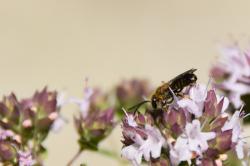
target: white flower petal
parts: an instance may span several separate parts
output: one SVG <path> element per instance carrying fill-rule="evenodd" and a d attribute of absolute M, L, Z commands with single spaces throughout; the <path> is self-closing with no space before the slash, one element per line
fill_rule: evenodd
<path fill-rule="evenodd" d="M 198 102 L 204 102 L 205 98 L 206 100 L 207 95 L 206 86 L 202 84 L 197 84 L 197 85 L 192 87 L 189 92 L 190 97 L 193 101 Z"/>
<path fill-rule="evenodd" d="M 176 141 L 174 147 L 170 146 L 171 147 L 170 154 L 170 158 L 172 165 L 177 166 L 178 166 L 181 161 L 186 161 L 190 162 L 192 157 L 192 152 L 189 150 L 188 145 L 188 140 L 184 138 L 181 137 L 183 136 L 179 136 Z"/>
<path fill-rule="evenodd" d="M 133 145 L 128 146 L 124 147 L 121 151 L 121 156 L 129 160 L 133 163 L 134 166 L 140 165 L 142 160 L 142 152 L 140 152 L 138 147 L 137 146 L 133 144 Z"/>
<path fill-rule="evenodd" d="M 198 105 L 193 101 L 189 99 L 187 99 L 185 98 L 180 100 L 176 103 L 182 108 L 186 108 L 189 112 L 193 114 L 197 117 L 200 117 L 202 115 L 202 111 L 199 106 L 200 105 Z"/>
<path fill-rule="evenodd" d="M 213 132 L 201 132 L 201 125 L 199 120 L 193 120 L 192 123 L 190 123 L 186 124 L 185 131 L 187 138 L 188 142 L 188 146 L 191 151 L 195 151 L 196 153 L 200 154 L 208 149 L 208 145 L 207 141 L 212 139 L 215 138 L 216 134 Z"/>
<path fill-rule="evenodd" d="M 59 132 L 62 128 L 67 122 L 67 120 L 59 116 L 53 123 L 52 126 L 52 131 L 55 132 Z"/>
<path fill-rule="evenodd" d="M 134 119 L 133 115 L 127 115 L 126 120 L 127 118 L 128 125 L 132 127 L 137 127 L 138 126 L 135 120 Z"/>
<path fill-rule="evenodd" d="M 64 92 L 60 92 L 57 96 L 57 108 L 64 106 L 66 103 L 66 101 L 65 96 L 66 96 Z"/>
<path fill-rule="evenodd" d="M 240 160 L 244 158 L 244 150 L 243 145 L 244 147 L 244 142 L 242 141 L 238 141 L 238 142 L 235 148 L 237 156 Z"/>

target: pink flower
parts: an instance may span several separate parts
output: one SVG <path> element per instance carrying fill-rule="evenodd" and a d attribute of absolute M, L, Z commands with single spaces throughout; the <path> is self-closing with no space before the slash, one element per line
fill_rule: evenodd
<path fill-rule="evenodd" d="M 213 132 L 201 132 L 201 128 L 200 123 L 198 120 L 193 120 L 192 123 L 188 123 L 185 128 L 185 132 L 180 136 L 177 139 L 173 147 L 170 144 L 170 156 L 172 164 L 177 165 L 182 161 L 187 161 L 190 165 L 194 152 L 196 155 L 200 155 L 208 149 L 208 145 L 207 141 L 208 141 L 215 138 L 216 134 Z"/>
<path fill-rule="evenodd" d="M 149 161 L 150 159 L 150 157 L 155 158 L 156 158 L 160 157 L 162 146 L 165 144 L 165 140 L 158 129 L 149 125 L 145 125 L 145 130 L 148 137 L 143 143 L 140 147 L 140 149 L 139 150 L 143 152 L 143 155 L 146 161 Z"/>
<path fill-rule="evenodd" d="M 133 145 L 128 146 L 122 149 L 121 152 L 121 156 L 125 158 L 130 161 L 131 161 L 132 165 L 135 166 L 139 166 L 141 164 L 142 158 L 142 151 L 139 151 L 138 149 L 139 147 L 133 144 Z"/>
<path fill-rule="evenodd" d="M 13 131 L 9 130 L 0 129 L 0 140 L 4 140 L 8 138 L 14 138 L 15 135 Z"/>
<path fill-rule="evenodd" d="M 218 117 L 218 116 L 223 114 L 228 107 L 229 105 L 228 99 L 226 97 L 220 96 L 216 94 L 215 90 L 209 90 L 207 93 L 207 97 L 204 103 L 204 114 L 209 117 L 214 118 Z"/>
<path fill-rule="evenodd" d="M 129 126 L 133 127 L 137 127 L 138 126 L 135 120 L 133 115 L 132 114 L 128 114 L 124 108 L 121 109 L 124 111 L 124 112 L 126 116 L 126 119 L 125 120 L 128 125 Z"/>
<path fill-rule="evenodd" d="M 233 133 L 232 138 L 232 142 L 236 142 L 237 141 L 239 137 L 241 132 L 240 117 L 240 111 L 236 111 L 233 115 L 230 120 L 226 122 L 222 128 L 222 131 L 230 130 L 234 131 L 231 133 Z"/>
<path fill-rule="evenodd" d="M 187 161 L 190 165 L 191 163 L 192 155 L 192 151 L 189 149 L 188 140 L 180 136 L 176 141 L 174 145 L 174 146 L 171 147 L 170 154 L 171 163 L 175 166 L 178 166 L 180 162 L 185 161 Z"/>
<path fill-rule="evenodd" d="M 182 95 L 176 95 L 173 103 L 163 108 L 159 107 L 158 109 L 148 109 L 145 113 L 137 112 L 128 115 L 125 110 L 126 117 L 123 120 L 122 130 L 124 139 L 123 141 L 122 156 L 131 161 L 133 165 L 139 165 L 142 161 L 146 161 L 149 165 L 160 164 L 162 160 L 167 165 L 177 166 L 181 163 L 185 165 L 195 163 L 198 165 L 221 165 L 228 158 L 224 156 L 230 151 L 234 150 L 239 159 L 244 159 L 243 147 L 245 144 L 241 132 L 240 120 L 242 117 L 242 112 L 237 110 L 231 118 L 226 110 L 228 109 L 229 104 L 229 100 L 225 97 L 218 95 L 214 89 L 209 90 L 203 85 L 196 84 L 186 88 L 186 90 L 183 90 Z M 171 95 L 175 95 L 173 91 Z"/>
<path fill-rule="evenodd" d="M 216 135 L 215 132 L 202 132 L 201 129 L 200 121 L 198 120 L 193 120 L 192 123 L 188 123 L 185 128 L 185 133 L 187 137 L 189 148 L 190 150 L 195 152 L 198 154 L 200 154 L 208 149 L 208 145 L 207 141 L 211 140 L 211 139 L 215 138 Z"/>
<path fill-rule="evenodd" d="M 239 159 L 243 159 L 244 157 L 244 148 L 243 148 L 245 144 L 243 140 L 242 139 L 242 131 L 240 121 L 240 115 L 241 111 L 236 111 L 233 115 L 230 120 L 226 122 L 224 126 L 222 127 L 222 131 L 231 130 L 232 130 L 232 142 L 236 144 L 235 146 L 235 150 Z"/>
<path fill-rule="evenodd" d="M 124 146 L 121 153 L 123 157 L 129 160 L 134 164 L 132 165 L 139 165 L 141 162 L 143 156 L 146 161 L 150 161 L 151 157 L 156 158 L 160 157 L 161 153 L 161 150 L 165 143 L 165 140 L 158 129 L 150 125 L 146 124 L 145 124 L 144 128 L 138 127 L 132 123 L 127 123 L 131 120 L 125 120 L 124 122 L 123 129 L 124 127 L 123 134 L 125 139 L 124 142 L 129 141 L 127 142 L 131 142 L 130 145 Z M 126 118 L 130 118 L 129 116 Z M 132 126 L 129 125 L 132 124 Z"/>
<path fill-rule="evenodd" d="M 207 96 L 209 100 L 212 97 L 212 98 L 215 103 L 213 104 L 218 104 L 222 101 L 223 101 L 221 110 L 220 111 L 220 112 L 224 112 L 228 107 L 229 103 L 229 101 L 226 97 L 222 97 L 218 95 L 215 95 L 215 93 L 212 89 L 211 91 L 213 91 L 213 93 L 209 93 L 207 92 L 207 88 L 203 85 L 198 84 L 190 88 L 189 94 L 190 98 L 184 98 L 180 100 L 177 101 L 178 106 L 185 109 L 196 116 L 198 119 L 203 113 L 205 102 L 207 100 Z M 214 95 L 212 96 L 210 95 Z"/>
<path fill-rule="evenodd" d="M 18 157 L 19 165 L 20 166 L 31 166 L 35 164 L 35 162 L 32 157 L 31 152 L 26 152 L 20 151 L 18 152 L 19 158 Z"/>
<path fill-rule="evenodd" d="M 206 87 L 204 85 L 200 85 L 198 84 L 192 87 L 191 88 L 189 92 L 190 98 L 184 98 L 178 101 L 177 104 L 182 108 L 186 108 L 189 112 L 193 114 L 197 117 L 199 117 L 203 114 L 202 113 L 204 106 L 204 102 L 206 98 L 207 94 Z"/>
<path fill-rule="evenodd" d="M 227 94 L 230 100 L 236 108 L 239 108 L 242 104 L 242 102 L 240 96 L 245 94 L 250 93 L 250 85 L 249 87 L 250 79 L 250 57 L 249 50 L 246 50 L 242 51 L 239 47 L 238 45 L 234 44 L 234 45 L 227 47 L 222 48 L 221 51 L 222 56 L 220 57 L 212 68 L 210 72 L 215 81 L 214 84 L 215 87 L 221 90 Z"/>
<path fill-rule="evenodd" d="M 85 88 L 84 91 L 84 95 L 83 99 L 78 99 L 74 98 L 70 99 L 70 102 L 77 104 L 79 106 L 81 113 L 84 119 L 87 116 L 89 109 L 91 101 L 91 97 L 94 93 L 94 90 L 90 88 Z"/>
<path fill-rule="evenodd" d="M 207 96 L 207 87 L 205 85 L 201 84 L 197 84 L 193 86 L 192 86 L 189 92 L 190 98 L 197 103 L 201 103 L 200 104 L 204 102 Z"/>
<path fill-rule="evenodd" d="M 218 105 L 222 100 L 223 102 L 223 104 L 221 109 L 221 113 L 224 113 L 228 107 L 230 102 L 229 103 L 229 99 L 228 98 L 224 96 L 216 95 L 217 103 Z"/>

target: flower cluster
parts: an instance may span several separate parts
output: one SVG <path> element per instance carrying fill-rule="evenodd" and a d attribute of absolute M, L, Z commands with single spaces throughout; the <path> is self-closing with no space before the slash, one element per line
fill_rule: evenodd
<path fill-rule="evenodd" d="M 91 150 L 98 150 L 98 145 L 100 141 L 101 141 L 108 136 L 111 132 L 115 125 L 114 119 L 114 115 L 115 111 L 108 100 L 108 96 L 104 94 L 99 90 L 97 89 L 85 88 L 84 91 L 84 98 L 82 99 L 71 99 L 71 103 L 72 102 L 78 105 L 79 109 L 79 113 L 78 115 L 74 117 L 75 125 L 75 126 L 80 137 L 79 139 L 80 151 L 88 149 Z"/>
<path fill-rule="evenodd" d="M 0 161 L 5 165 L 10 165 L 29 166 L 35 164 L 35 160 L 33 158 L 29 149 L 26 149 L 26 151 L 23 151 L 24 147 L 23 148 L 20 135 L 15 134 L 14 131 L 1 129 L 0 132 Z"/>
<path fill-rule="evenodd" d="M 5 141 L 7 140 L 4 138 L 12 138 L 21 145 L 23 149 L 30 149 L 30 152 L 23 152 L 17 148 L 16 143 L 14 148 L 10 148 L 11 150 L 15 150 L 15 154 L 19 154 L 17 155 L 20 156 L 20 163 L 31 163 L 29 164 L 19 164 L 22 165 L 32 165 L 33 162 L 27 162 L 32 159 L 31 155 L 36 156 L 35 160 L 38 165 L 42 164 L 42 160 L 41 156 L 46 150 L 42 143 L 43 143 L 54 123 L 59 117 L 59 108 L 57 104 L 57 92 L 53 92 L 47 91 L 47 88 L 45 88 L 40 92 L 38 91 L 30 98 L 19 100 L 17 98 L 13 93 L 8 96 L 5 96 L 0 103 L 0 118 L 1 138 Z M 6 151 L 6 153 L 2 151 L 1 156 L 13 154 Z M 7 144 L 4 142 L 3 147 Z M 10 156 L 15 156 L 14 154 Z"/>
<path fill-rule="evenodd" d="M 246 146 L 242 133 L 242 129 L 240 123 L 241 119 L 245 116 L 243 110 L 235 111 L 232 117 L 226 112 L 229 102 L 227 98 L 218 96 L 214 90 L 209 90 L 203 85 L 197 84 L 186 89 L 184 94 L 177 97 L 174 93 L 175 98 L 174 102 L 167 107 L 157 110 L 148 110 L 143 114 L 139 112 L 132 114 L 127 113 L 123 120 L 122 131 L 124 139 L 123 141 L 122 156 L 131 161 L 133 165 L 140 165 L 143 160 L 150 165 L 171 165 L 175 166 L 180 165 L 199 165 L 206 166 L 215 165 L 220 166 L 225 164 L 222 163 L 226 162 L 230 153 L 236 154 L 237 158 L 243 161 L 246 157 L 244 150 L 244 146 Z"/>
<path fill-rule="evenodd" d="M 84 150 L 93 150 L 102 153 L 103 151 L 114 156 L 120 156 L 114 153 L 104 149 L 101 149 L 98 147 L 100 142 L 104 140 L 112 131 L 117 125 L 121 119 L 124 115 L 121 108 L 133 105 L 139 102 L 143 101 L 143 97 L 148 97 L 150 94 L 152 89 L 148 81 L 144 80 L 136 79 L 131 80 L 124 80 L 113 89 L 107 92 L 104 92 L 99 89 L 90 88 L 86 86 L 84 89 L 84 96 L 82 99 L 74 98 L 70 98 L 69 102 L 77 105 L 78 109 L 78 113 L 74 117 L 75 127 L 78 133 L 79 137 L 78 141 L 79 145 L 79 150 L 75 156 L 69 161 L 68 165 L 72 165 L 72 164 Z M 85 83 L 87 84 L 87 79 Z"/>
<path fill-rule="evenodd" d="M 225 94 L 230 100 L 235 109 L 239 109 L 239 108 L 243 103 L 248 105 L 249 100 L 250 96 L 249 97 L 250 91 L 250 54 L 249 50 L 243 50 L 237 45 L 235 44 L 230 46 L 222 48 L 221 51 L 221 55 L 214 65 L 213 65 L 211 69 L 210 74 L 214 80 L 214 87 L 219 89 L 225 93 Z M 247 109 L 248 112 L 248 106 L 246 109 Z"/>

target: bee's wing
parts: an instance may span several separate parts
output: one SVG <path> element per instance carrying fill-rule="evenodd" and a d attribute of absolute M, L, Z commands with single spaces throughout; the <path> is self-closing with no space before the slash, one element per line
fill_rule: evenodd
<path fill-rule="evenodd" d="M 170 84 L 177 80 L 181 78 L 187 74 L 192 74 L 198 69 L 192 69 L 194 68 L 191 69 L 186 71 L 180 74 L 172 79 L 168 82 Z"/>

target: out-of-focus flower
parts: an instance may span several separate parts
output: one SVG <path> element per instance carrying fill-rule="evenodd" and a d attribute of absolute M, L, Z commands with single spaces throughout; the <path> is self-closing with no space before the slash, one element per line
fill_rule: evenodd
<path fill-rule="evenodd" d="M 248 148 L 247 150 L 246 157 L 242 162 L 242 166 L 249 166 L 250 162 L 250 151 Z"/>
<path fill-rule="evenodd" d="M 51 127 L 52 131 L 57 132 L 59 132 L 62 128 L 68 121 L 69 120 L 65 119 L 62 115 L 59 115 L 59 117 L 57 117 L 55 121 L 53 123 Z"/>
<path fill-rule="evenodd" d="M 130 108 L 135 105 L 143 101 L 151 95 L 153 91 L 152 85 L 146 80 L 133 79 L 131 80 L 124 80 L 115 88 L 116 98 L 116 106 L 117 112 L 120 117 L 123 117 L 124 114 L 123 113 L 121 110 L 122 107 L 126 108 Z"/>
<path fill-rule="evenodd" d="M 88 114 L 89 108 L 90 110 L 91 99 L 92 99 L 94 95 L 93 96 L 94 91 L 93 89 L 86 87 L 84 90 L 84 97 L 81 99 L 74 98 L 70 99 L 70 102 L 77 104 L 79 107 L 79 109 L 81 113 L 83 118 L 87 116 Z M 95 90 L 96 95 L 98 92 L 98 90 Z"/>
<path fill-rule="evenodd" d="M 62 107 L 66 104 L 67 104 L 68 101 L 66 100 L 65 96 L 66 96 L 65 92 L 59 92 L 57 95 L 57 108 L 61 108 Z"/>
<path fill-rule="evenodd" d="M 83 150 L 87 149 L 96 150 L 98 149 L 98 145 L 100 141 L 101 141 L 108 136 L 111 132 L 115 125 L 114 117 L 115 109 L 111 107 L 108 100 L 107 99 L 106 95 L 96 89 L 95 90 L 90 88 L 85 88 L 84 93 L 84 98 L 82 99 L 72 99 L 71 102 L 76 103 L 79 107 L 79 115 L 78 115 L 74 117 L 75 125 L 76 128 L 80 137 L 79 139 L 80 149 Z"/>
<path fill-rule="evenodd" d="M 55 113 L 50 115 L 50 118 L 53 119 L 54 119 L 54 121 L 51 127 L 51 130 L 54 132 L 59 132 L 68 121 L 59 111 L 59 113 L 55 112 Z M 57 104 L 56 106 L 58 110 L 59 110 L 69 102 L 66 98 L 65 96 L 66 96 L 65 92 L 59 92 L 57 96 Z"/>
<path fill-rule="evenodd" d="M 5 131 L 0 134 L 1 139 L 4 139 L 10 137 L 17 142 L 22 145 L 23 148 L 27 148 L 32 149 L 32 154 L 35 154 L 36 158 L 33 160 L 39 160 L 38 164 L 42 164 L 42 160 L 40 157 L 46 150 L 42 143 L 46 138 L 50 131 L 52 127 L 52 125 L 58 117 L 60 111 L 60 107 L 57 107 L 57 92 L 52 92 L 47 90 L 45 87 L 42 91 L 37 91 L 32 97 L 20 100 L 19 101 L 13 92 L 10 96 L 5 96 L 0 103 L 0 128 Z M 35 145 L 34 142 L 38 142 Z"/>
<path fill-rule="evenodd" d="M 51 92 L 47 91 L 47 88 L 45 88 L 40 92 L 37 91 L 32 98 L 25 99 L 21 101 L 21 108 L 20 113 L 23 114 L 21 117 L 23 116 L 23 121 L 27 120 L 31 120 L 32 124 L 31 126 L 27 126 L 27 128 L 36 130 L 37 131 L 42 133 L 47 134 L 53 123 L 57 118 L 59 114 L 59 111 L 57 107 L 57 93 L 55 92 Z M 32 137 L 35 135 L 31 136 Z"/>
<path fill-rule="evenodd" d="M 15 139 L 15 135 L 12 131 L 8 130 L 1 129 L 0 134 L 1 138 L 0 139 L 0 159 L 1 163 L 12 163 L 12 164 L 16 163 L 15 159 L 17 158 L 17 150 L 19 149 L 20 145 Z"/>
<path fill-rule="evenodd" d="M 142 97 L 147 97 L 151 94 L 152 90 L 152 88 L 148 81 L 146 80 L 141 80 L 133 79 L 131 80 L 123 80 L 122 83 L 117 86 L 116 93 L 118 98 L 122 103 L 131 100 L 135 102 L 141 101 L 144 98 Z"/>
<path fill-rule="evenodd" d="M 28 152 L 18 151 L 18 156 L 19 166 L 31 166 L 35 164 L 35 161 L 32 157 L 31 152 L 27 151 Z"/>
<path fill-rule="evenodd" d="M 230 101 L 234 106 L 237 110 L 243 103 L 241 99 L 242 96 L 250 93 L 250 54 L 249 50 L 241 50 L 241 48 L 236 44 L 229 46 L 221 49 L 221 55 L 216 62 L 212 67 L 210 73 L 214 80 L 214 86 L 222 91 L 228 96 Z"/>
<path fill-rule="evenodd" d="M 22 152 L 21 149 L 23 146 L 18 138 L 16 134 L 9 130 L 0 129 L 0 137 L 1 135 L 0 142 L 0 162 L 5 165 L 12 165 L 29 166 L 33 165 L 35 162 L 32 158 L 31 152 L 29 151 L 27 151 L 27 153 Z"/>
<path fill-rule="evenodd" d="M 131 161 L 135 165 L 139 165 L 142 161 L 146 161 L 149 164 L 158 164 L 162 162 L 166 165 L 178 166 L 184 164 L 192 164 L 208 166 L 209 165 L 222 165 L 227 159 L 227 153 L 234 151 L 240 160 L 244 158 L 245 156 L 243 149 L 246 144 L 243 139 L 240 124 L 240 120 L 243 118 L 242 111 L 236 111 L 232 117 L 225 111 L 229 104 L 227 98 L 217 95 L 214 89 L 210 90 L 199 84 L 192 86 L 183 92 L 183 94 L 175 97 L 175 101 L 166 108 L 163 108 L 159 110 L 148 110 L 144 113 L 137 112 L 134 114 L 126 114 L 123 120 L 122 131 L 124 139 L 123 141 L 122 156 Z M 149 127 L 153 132 L 148 132 Z"/>
<path fill-rule="evenodd" d="M 8 130 L 0 129 L 0 140 L 4 140 L 8 138 L 14 138 L 14 134 L 15 136 L 14 132 L 13 132 L 10 130 Z"/>

